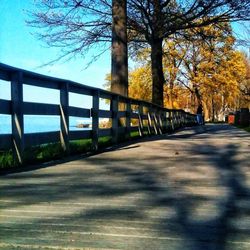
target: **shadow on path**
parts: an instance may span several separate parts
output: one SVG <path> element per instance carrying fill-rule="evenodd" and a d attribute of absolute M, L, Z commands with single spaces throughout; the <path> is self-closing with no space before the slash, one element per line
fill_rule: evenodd
<path fill-rule="evenodd" d="M 0 177 L 1 185 L 0 199 L 11 201 L 0 204 L 0 210 L 7 216 L 5 221 L 0 225 L 0 236 L 9 244 L 20 244 L 24 242 L 28 244 L 75 247 L 94 247 L 128 249 L 149 249 L 222 250 L 247 248 L 250 244 L 250 196 L 249 183 L 250 171 L 246 153 L 241 158 L 242 150 L 240 143 L 233 143 L 229 140 L 217 144 L 212 141 L 206 140 L 205 137 L 215 139 L 220 132 L 214 127 L 197 128 L 197 130 L 205 129 L 205 133 L 182 131 L 176 135 L 171 135 L 171 140 L 163 136 L 156 141 L 142 140 L 134 145 L 124 144 L 113 151 L 107 151 L 101 154 L 45 169 L 4 176 Z M 186 145 L 185 138 L 193 138 L 193 136 L 203 136 L 203 140 L 195 140 Z M 178 146 L 179 154 L 170 153 Z M 228 127 L 221 126 L 221 131 L 227 131 Z"/>

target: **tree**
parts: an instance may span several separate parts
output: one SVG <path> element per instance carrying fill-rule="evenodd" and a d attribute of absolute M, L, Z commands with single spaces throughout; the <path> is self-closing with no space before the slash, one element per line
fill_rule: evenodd
<path fill-rule="evenodd" d="M 245 57 L 239 52 L 235 50 L 234 45 L 235 39 L 232 35 L 231 26 L 227 23 L 215 26 L 211 25 L 193 30 L 188 31 L 187 37 L 192 37 L 192 40 L 179 39 L 167 39 L 164 43 L 164 48 L 167 52 L 163 56 L 164 68 L 164 72 L 167 80 L 164 86 L 164 106 L 170 108 L 180 108 L 196 112 L 197 104 L 202 101 L 206 112 L 206 117 L 212 119 L 216 119 L 220 116 L 224 116 L 227 111 L 233 110 L 242 98 L 240 95 L 240 90 L 247 92 L 245 73 Z M 137 52 L 137 59 L 139 67 L 132 71 L 130 75 L 130 92 L 135 92 L 137 98 L 144 99 L 147 91 L 146 97 L 149 98 L 151 94 L 148 90 L 150 84 L 147 76 L 150 74 L 150 64 L 148 58 L 151 50 L 143 49 Z M 146 91 L 137 91 L 141 86 L 142 83 Z"/>
<path fill-rule="evenodd" d="M 181 34 L 186 30 L 196 27 L 201 27 L 222 22 L 242 20 L 249 19 L 250 4 L 249 0 L 194 0 L 188 1 L 166 0 L 127 0 L 127 17 L 128 38 L 132 45 L 145 44 L 151 48 L 151 58 L 152 88 L 153 89 L 152 100 L 155 104 L 163 105 L 163 86 L 165 82 L 163 71 L 163 40 L 176 33 Z M 71 0 L 67 1 L 59 0 L 39 0 L 37 11 L 32 13 L 32 17 L 28 23 L 33 26 L 45 30 L 39 34 L 40 38 L 44 40 L 51 46 L 56 46 L 62 48 L 62 57 L 73 56 L 77 54 L 85 55 L 86 51 L 98 44 L 107 50 L 107 42 L 111 41 L 112 7 L 111 0 Z M 100 49 L 100 53 L 104 52 Z"/>
<path fill-rule="evenodd" d="M 240 89 L 240 94 L 238 102 L 237 108 L 249 108 L 250 110 L 250 58 L 245 55 L 243 55 L 244 59 L 244 62 L 246 70 L 246 75 L 245 79 L 241 82 L 239 87 Z"/>
<path fill-rule="evenodd" d="M 177 80 L 178 76 L 180 73 L 180 69 L 182 65 L 182 63 L 186 53 L 186 49 L 180 45 L 184 42 L 180 38 L 173 36 L 172 35 L 170 39 L 169 37 L 165 42 L 164 40 L 163 51 L 164 51 L 163 60 L 164 73 L 166 81 L 166 86 L 165 90 L 167 94 L 165 99 L 164 100 L 166 103 L 166 97 L 168 101 L 167 103 L 167 107 L 172 109 L 172 108 L 176 107 L 176 103 L 174 106 L 174 87 Z"/>
<path fill-rule="evenodd" d="M 216 1 L 212 0 L 175 1 L 171 0 L 140 0 L 142 1 L 131 0 L 128 9 L 128 26 L 131 30 L 130 35 L 130 40 L 138 42 L 147 43 L 151 49 L 151 65 L 153 88 L 152 101 L 156 104 L 163 106 L 163 87 L 165 82 L 163 70 L 163 43 L 164 39 L 168 38 L 173 34 L 177 33 L 181 34 L 186 30 L 197 27 L 203 27 L 212 24 L 216 24 L 222 22 L 249 19 L 250 2 L 247 0 L 242 1 L 238 0 L 233 1 L 221 0 Z"/>
<path fill-rule="evenodd" d="M 129 75 L 129 95 L 131 98 L 144 100 L 150 102 L 152 98 L 152 91 L 151 72 L 150 67 L 146 66 L 139 67 L 131 71 Z"/>
<path fill-rule="evenodd" d="M 147 65 L 143 66 L 137 67 L 135 69 L 129 72 L 129 84 L 128 89 L 129 97 L 136 99 L 144 100 L 150 102 L 152 98 L 152 91 L 151 72 L 150 67 Z M 104 85 L 105 88 L 110 91 L 111 89 L 111 74 L 107 74 L 105 79 L 106 81 Z"/>
<path fill-rule="evenodd" d="M 229 24 L 225 23 L 218 27 L 211 25 L 198 30 L 203 29 L 201 33 L 206 35 L 207 39 L 204 41 L 202 37 L 196 36 L 194 40 L 189 42 L 186 42 L 187 52 L 183 61 L 182 76 L 180 80 L 190 91 L 193 96 L 193 110 L 195 112 L 196 104 L 202 101 L 206 114 L 206 118 L 213 120 L 221 115 L 224 115 L 226 110 L 234 109 L 236 101 L 239 96 L 239 86 L 245 77 L 245 67 L 242 53 L 239 52 L 234 49 L 234 43 L 235 41 Z"/>
<path fill-rule="evenodd" d="M 45 32 L 37 32 L 38 38 L 46 42 L 48 45 L 61 48 L 61 55 L 52 62 L 54 62 L 63 58 L 70 59 L 75 56 L 84 56 L 90 49 L 98 46 L 101 51 L 92 58 L 92 62 L 100 55 L 110 48 L 109 42 L 112 41 L 112 90 L 113 92 L 127 96 L 128 88 L 128 66 L 127 43 L 127 12 L 127 4 L 125 0 L 115 0 L 111 1 L 99 0 L 92 1 L 84 0 L 79 1 L 75 0 L 68 1 L 52 0 L 45 0 L 36 2 L 37 8 L 35 12 L 30 13 L 31 18 L 27 23 L 31 26 L 38 28 Z"/>
<path fill-rule="evenodd" d="M 127 36 L 127 0 L 113 0 L 112 3 L 112 60 L 111 65 L 112 63 L 111 70 L 111 91 L 122 95 L 127 96 L 128 94 L 128 59 Z"/>
<path fill-rule="evenodd" d="M 182 102 L 180 99 L 183 88 L 179 85 L 175 83 L 179 74 L 181 65 L 185 55 L 185 49 L 180 45 L 183 41 L 172 35 L 171 38 L 164 41 L 163 46 L 163 68 L 164 76 L 166 80 L 166 85 L 165 83 L 163 92 L 164 100 L 164 107 L 171 108 L 179 108 L 177 100 Z M 145 93 L 147 97 L 152 96 L 152 90 L 149 91 L 150 85 L 152 89 L 152 83 L 148 82 L 150 81 L 149 76 L 151 72 L 150 49 L 141 49 L 136 52 L 135 58 L 134 58 L 138 65 L 131 73 L 130 78 L 129 90 L 133 93 L 139 91 L 133 96 L 140 96 L 141 99 L 145 100 Z M 143 88 L 144 85 L 145 91 Z M 141 74 L 141 76 L 138 75 Z M 137 84 L 137 86 L 134 85 Z"/>
<path fill-rule="evenodd" d="M 39 0 L 35 2 L 35 10 L 31 12 L 28 12 L 29 16 L 27 23 L 30 26 L 36 28 L 37 32 L 35 34 L 50 47 L 57 47 L 61 49 L 61 53 L 59 57 L 55 58 L 55 61 L 62 59 L 68 60 L 76 56 L 80 56 L 84 58 L 86 54 L 90 49 L 98 47 L 100 52 L 93 57 L 93 60 L 105 51 L 110 48 L 110 44 L 112 36 L 112 5 L 111 1 L 99 0 L 89 1 L 91 0 L 71 0 L 67 1 L 59 0 Z"/>
<path fill-rule="evenodd" d="M 225 112 L 235 110 L 237 105 L 240 93 L 240 85 L 245 78 L 246 72 L 243 55 L 241 52 L 233 50 L 228 50 L 224 56 L 220 56 L 220 60 L 214 68 L 215 70 L 214 74 L 204 78 L 204 84 L 202 92 L 204 95 L 204 102 L 209 110 L 208 116 L 212 120 L 218 119 L 220 120 L 225 116 Z"/>

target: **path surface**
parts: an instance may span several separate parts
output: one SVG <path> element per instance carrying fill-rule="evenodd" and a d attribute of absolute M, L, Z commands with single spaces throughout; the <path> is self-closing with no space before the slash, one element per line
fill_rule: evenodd
<path fill-rule="evenodd" d="M 173 135 L 163 136 L 142 141 L 121 147 L 116 150 L 54 166 L 20 173 L 6 175 L 0 177 L 0 249 L 122 249 L 207 250 L 250 249 L 250 135 L 242 131 L 226 125 L 205 125 L 207 126 L 186 129 Z"/>

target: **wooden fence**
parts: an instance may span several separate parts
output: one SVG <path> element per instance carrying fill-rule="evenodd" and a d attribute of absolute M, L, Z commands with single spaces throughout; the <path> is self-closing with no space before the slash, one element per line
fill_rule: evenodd
<path fill-rule="evenodd" d="M 11 115 L 12 134 L 0 134 L 0 149 L 5 150 L 12 149 L 14 156 L 21 165 L 23 158 L 23 152 L 26 147 L 57 142 L 61 142 L 62 147 L 65 151 L 69 151 L 69 141 L 81 139 L 92 139 L 92 144 L 93 150 L 98 150 L 98 138 L 105 136 L 111 136 L 113 143 L 117 142 L 119 137 L 122 136 L 129 139 L 132 131 L 138 131 L 141 136 L 156 134 L 161 134 L 174 129 L 195 123 L 195 115 L 186 112 L 182 110 L 173 110 L 160 107 L 148 102 L 133 99 L 119 95 L 100 89 L 65 80 L 47 76 L 12 67 L 4 64 L 0 64 L 0 80 L 2 80 L 10 82 L 11 96 L 11 100 L 4 100 L 0 99 L 0 114 Z M 24 115 L 41 115 L 60 116 L 60 131 L 33 133 L 24 133 Z M 60 91 L 60 104 L 51 104 L 27 102 L 23 101 L 23 84 L 51 89 L 55 89 Z M 69 93 L 81 94 L 84 102 L 84 96 L 92 96 L 92 107 L 88 109 L 84 108 L 74 107 L 69 105 Z M 82 130 L 76 131 L 70 130 L 69 121 L 70 116 L 92 119 L 92 128 L 88 130 Z M 104 110 L 100 109 L 100 99 L 104 98 L 110 101 L 110 110 Z M 101 128 L 99 118 L 108 118 L 112 121 L 110 128 Z M 123 123 L 119 122 L 122 117 Z"/>

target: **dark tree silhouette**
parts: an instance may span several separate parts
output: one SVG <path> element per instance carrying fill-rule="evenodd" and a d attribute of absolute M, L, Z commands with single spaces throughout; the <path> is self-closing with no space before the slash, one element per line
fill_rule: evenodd
<path fill-rule="evenodd" d="M 111 83 L 111 91 L 126 96 L 128 95 L 128 59 L 127 36 L 127 5 L 126 0 L 113 0 L 112 17 L 112 52 Z"/>
<path fill-rule="evenodd" d="M 173 34 L 181 34 L 190 28 L 201 27 L 211 24 L 217 24 L 221 22 L 249 20 L 250 0 L 199 0 L 183 1 L 163 0 L 130 0 L 128 3 L 128 26 L 130 30 L 129 36 L 132 41 L 139 43 L 147 43 L 151 49 L 151 56 L 152 74 L 153 88 L 152 99 L 153 103 L 163 106 L 163 86 L 165 82 L 162 65 L 163 51 L 162 47 L 163 41 Z"/>
<path fill-rule="evenodd" d="M 205 26 L 209 24 L 216 24 L 221 22 L 250 20 L 250 0 L 183 0 L 179 1 L 175 0 L 127 0 L 127 20 L 128 40 L 132 45 L 145 44 L 151 48 L 151 61 L 153 88 L 152 102 L 161 106 L 163 105 L 163 86 L 165 82 L 162 64 L 163 53 L 162 44 L 164 39 L 168 38 L 172 34 L 181 33 L 190 28 Z M 112 37 L 112 15 L 112 0 L 42 0 L 38 1 L 36 10 L 32 13 L 28 24 L 35 27 L 39 28 L 39 37 L 50 45 L 62 48 L 62 57 L 71 57 L 79 54 L 83 56 L 92 47 L 100 46 L 100 55 L 105 49 L 109 48 Z M 121 36 L 119 42 L 126 44 L 126 38 Z M 124 2 L 116 0 L 118 4 Z M 126 63 L 123 59 L 119 63 Z M 120 14 L 124 15 L 125 11 Z M 124 75 L 121 77 L 128 77 Z"/>

